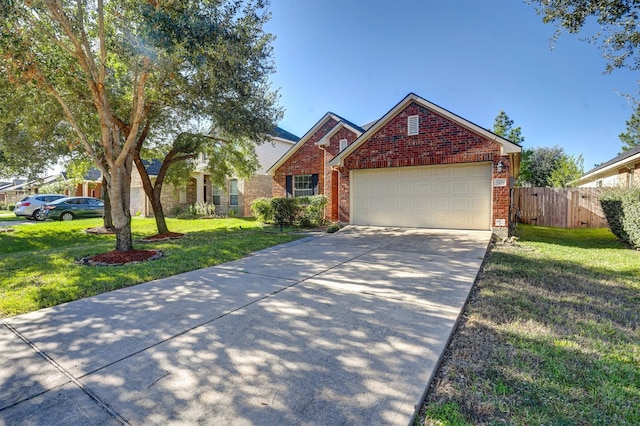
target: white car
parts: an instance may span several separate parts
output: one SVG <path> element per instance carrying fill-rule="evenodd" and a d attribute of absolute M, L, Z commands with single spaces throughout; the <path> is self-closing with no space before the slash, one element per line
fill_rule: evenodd
<path fill-rule="evenodd" d="M 26 197 L 16 203 L 14 210 L 14 214 L 19 217 L 21 216 L 31 220 L 31 219 L 38 220 L 44 220 L 45 218 L 40 216 L 41 206 L 43 205 L 65 197 L 67 195 L 57 194 L 34 194 Z"/>

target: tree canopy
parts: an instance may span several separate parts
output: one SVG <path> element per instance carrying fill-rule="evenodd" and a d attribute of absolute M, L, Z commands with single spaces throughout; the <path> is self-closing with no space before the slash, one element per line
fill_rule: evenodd
<path fill-rule="evenodd" d="M 514 143 L 521 145 L 525 139 L 521 132 L 521 126 L 513 127 L 514 122 L 509 117 L 504 110 L 500 110 L 494 121 L 493 129 L 493 133 L 494 133 L 509 140 Z"/>
<path fill-rule="evenodd" d="M 263 0 L 179 0 L 169 1 L 147 0 L 79 0 L 72 2 L 57 0 L 33 0 L 28 2 L 8 1 L 0 3 L 0 71 L 8 77 L 2 93 L 34 94 L 34 102 L 14 120 L 34 135 L 22 134 L 26 140 L 44 141 L 48 149 L 56 147 L 51 131 L 44 132 L 46 138 L 34 130 L 57 128 L 72 131 L 74 138 L 62 137 L 68 148 L 87 156 L 102 173 L 106 182 L 117 240 L 116 250 L 132 249 L 129 203 L 131 173 L 136 155 L 155 141 L 173 141 L 172 136 L 191 129 L 193 123 L 208 119 L 220 140 L 231 141 L 243 139 L 261 142 L 282 114 L 277 106 L 277 96 L 268 83 L 268 75 L 274 71 L 271 46 L 272 36 L 264 32 L 262 27 L 269 17 Z M 52 125 L 45 127 L 39 125 L 39 120 L 46 121 L 35 108 L 50 105 Z M 0 154 L 8 147 L 18 150 L 18 140 L 10 133 L 0 145 Z M 1 97 L 2 111 L 16 107 L 17 99 Z"/>
<path fill-rule="evenodd" d="M 627 131 L 620 134 L 619 137 L 622 143 L 622 150 L 626 151 L 636 146 L 640 145 L 640 103 L 636 103 L 636 106 L 632 115 L 630 119 L 626 123 Z"/>
<path fill-rule="evenodd" d="M 529 3 L 536 4 L 537 13 L 541 15 L 544 23 L 552 23 L 556 25 L 556 39 L 563 30 L 572 33 L 578 33 L 586 29 L 591 32 L 585 39 L 599 48 L 603 57 L 607 62 L 605 71 L 610 72 L 615 69 L 624 67 L 634 70 L 640 69 L 640 57 L 637 50 L 640 45 L 640 2 L 633 0 L 528 0 Z M 598 25 L 588 25 L 593 22 Z"/>

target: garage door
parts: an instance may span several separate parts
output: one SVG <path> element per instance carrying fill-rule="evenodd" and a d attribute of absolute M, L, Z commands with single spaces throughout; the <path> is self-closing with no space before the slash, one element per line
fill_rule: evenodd
<path fill-rule="evenodd" d="M 359 225 L 419 227 L 490 230 L 491 218 L 491 163 L 457 165 L 405 167 L 395 168 L 360 170 L 351 170 L 351 223 Z"/>

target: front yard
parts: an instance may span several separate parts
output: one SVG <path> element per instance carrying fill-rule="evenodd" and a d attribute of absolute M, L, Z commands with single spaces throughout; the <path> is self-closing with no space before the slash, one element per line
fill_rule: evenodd
<path fill-rule="evenodd" d="M 157 233 L 153 219 L 134 218 L 132 222 L 135 249 L 161 249 L 166 256 L 158 260 L 136 264 L 103 267 L 79 265 L 73 262 L 85 256 L 108 252 L 115 248 L 115 235 L 94 235 L 83 232 L 87 228 L 100 226 L 103 219 L 89 219 L 66 222 L 31 222 L 14 226 L 15 232 L 0 232 L 0 318 L 27 312 L 188 271 L 211 266 L 244 257 L 253 252 L 274 245 L 294 240 L 300 236 L 274 232 L 265 232 L 260 224 L 251 219 L 211 219 L 189 220 L 168 219 L 169 230 L 186 234 L 182 239 L 145 244 L 135 243 L 139 239 Z"/>
<path fill-rule="evenodd" d="M 473 425 L 478 424 L 549 425 L 563 424 L 598 425 L 638 425 L 640 421 L 640 253 L 623 247 L 607 229 L 561 229 L 521 226 L 519 241 L 514 244 L 498 244 L 487 257 L 467 307 L 428 395 L 419 425 Z"/>

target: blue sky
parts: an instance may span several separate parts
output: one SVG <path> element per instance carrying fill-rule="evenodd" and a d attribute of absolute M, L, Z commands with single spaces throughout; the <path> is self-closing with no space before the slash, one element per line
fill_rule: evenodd
<path fill-rule="evenodd" d="M 414 93 L 478 125 L 490 129 L 500 109 L 504 109 L 525 137 L 525 148 L 561 145 L 569 155 L 583 154 L 585 171 L 615 156 L 622 149 L 618 134 L 626 130 L 625 121 L 631 117 L 632 107 L 619 93 L 637 95 L 638 81 L 637 75 L 625 69 L 604 75 L 605 62 L 597 48 L 580 39 L 580 35 L 563 34 L 552 48 L 550 40 L 555 30 L 555 26 L 543 24 L 534 7 L 515 0 L 271 0 L 272 19 L 265 28 L 277 37 L 273 45 L 277 71 L 271 78 L 274 88 L 279 88 L 285 114 L 280 126 L 300 137 L 329 110 L 360 125 L 379 118 L 410 92 Z"/>

